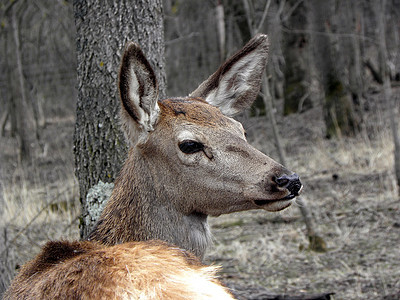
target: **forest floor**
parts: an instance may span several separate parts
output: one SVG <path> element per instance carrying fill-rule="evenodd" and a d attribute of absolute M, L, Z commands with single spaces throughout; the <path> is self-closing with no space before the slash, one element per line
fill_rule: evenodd
<path fill-rule="evenodd" d="M 274 294 L 287 294 L 296 295 L 335 292 L 334 299 L 400 299 L 400 203 L 394 173 L 393 145 L 388 117 L 389 108 L 385 104 L 380 93 L 371 94 L 367 102 L 369 106 L 365 114 L 364 128 L 358 137 L 329 140 L 325 139 L 321 108 L 316 107 L 303 113 L 279 118 L 278 125 L 288 157 L 288 168 L 299 174 L 304 185 L 303 197 L 307 202 L 316 223 L 318 233 L 327 243 L 328 251 L 322 253 L 309 250 L 304 221 L 296 204 L 281 212 L 251 211 L 210 218 L 214 242 L 206 257 L 206 262 L 222 265 L 221 276 L 223 281 L 239 290 L 245 287 L 263 288 Z M 79 239 L 78 220 L 79 214 L 78 189 L 74 174 L 74 166 L 72 145 L 74 121 L 72 117 L 48 119 L 40 147 L 35 147 L 32 162 L 23 167 L 18 166 L 15 141 L 7 136 L 1 138 L 0 165 L 0 241 L 2 280 L 8 281 L 17 267 L 37 254 L 43 244 L 50 239 Z M 244 125 L 248 133 L 248 141 L 273 158 L 278 159 L 272 135 L 265 117 L 245 119 Z M 262 299 L 262 295 L 253 294 L 251 299 Z M 400 93 L 398 88 L 394 93 Z"/>

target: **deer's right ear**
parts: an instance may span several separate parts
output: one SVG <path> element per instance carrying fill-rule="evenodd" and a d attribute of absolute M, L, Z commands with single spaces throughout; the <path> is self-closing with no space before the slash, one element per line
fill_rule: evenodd
<path fill-rule="evenodd" d="M 219 108 L 224 115 L 232 116 L 242 111 L 253 103 L 259 92 L 262 78 L 267 61 L 268 55 L 268 49 L 269 45 L 267 36 L 263 34 L 258 34 L 245 45 L 242 49 L 232 56 L 213 74 L 206 80 L 194 91 L 189 95 L 192 97 L 201 97 L 209 103 Z"/>
<path fill-rule="evenodd" d="M 121 110 L 121 119 L 125 132 L 130 140 L 136 139 L 140 135 L 145 134 L 153 130 L 153 127 L 157 120 L 159 113 L 159 108 L 157 103 L 158 97 L 158 86 L 155 74 L 140 48 L 137 44 L 131 42 L 127 44 L 122 59 L 119 76 L 119 89 L 122 107 Z"/>

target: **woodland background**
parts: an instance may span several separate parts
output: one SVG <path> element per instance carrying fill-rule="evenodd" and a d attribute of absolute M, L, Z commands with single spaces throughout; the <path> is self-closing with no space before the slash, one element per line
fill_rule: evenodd
<path fill-rule="evenodd" d="M 265 84 L 258 100 L 248 112 L 237 117 L 247 129 L 249 142 L 301 175 L 305 187 L 304 194 L 319 234 L 326 243 L 322 253 L 309 250 L 303 222 L 296 206 L 278 214 L 248 212 L 211 219 L 215 242 L 207 260 L 223 265 L 222 278 L 239 289 L 244 284 L 265 288 L 275 293 L 336 292 L 337 299 L 400 299 L 400 222 L 399 199 L 400 157 L 399 153 L 400 39 L 400 0 L 326 0 L 234 0 L 182 1 L 163 0 L 165 54 L 165 85 L 160 92 L 170 96 L 185 96 L 213 72 L 223 60 L 242 46 L 257 32 L 268 33 L 270 40 L 270 56 Z M 86 6 L 77 7 L 85 1 L 28 0 L 0 1 L 0 124 L 1 128 L 0 147 L 0 295 L 20 265 L 37 253 L 46 240 L 64 238 L 79 238 L 79 186 L 74 173 L 73 139 L 79 86 L 77 79 L 79 45 L 75 23 Z M 118 66 L 99 59 L 87 75 L 100 77 L 116 73 Z M 119 59 L 122 46 L 113 54 Z M 98 89 L 105 87 L 99 80 Z M 110 18 L 117 17 L 110 10 Z M 101 27 L 96 34 L 103 34 Z"/>

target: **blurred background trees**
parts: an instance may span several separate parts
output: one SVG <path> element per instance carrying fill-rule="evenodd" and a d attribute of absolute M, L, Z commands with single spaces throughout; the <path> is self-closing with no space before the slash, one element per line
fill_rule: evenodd
<path fill-rule="evenodd" d="M 274 104 L 283 107 L 283 114 L 298 113 L 316 105 L 323 105 L 323 116 L 326 126 L 326 136 L 355 135 L 362 129 L 363 111 L 369 106 L 364 96 L 373 83 L 383 84 L 386 72 L 392 81 L 400 79 L 399 24 L 400 5 L 398 0 L 376 1 L 359 0 L 355 1 L 335 0 L 322 1 L 306 0 L 267 1 L 263 0 L 201 1 L 188 0 L 184 1 L 164 0 L 166 60 L 166 71 L 168 80 L 167 95 L 185 95 L 218 66 L 221 61 L 246 42 L 252 35 L 251 28 L 270 34 L 271 50 L 268 77 Z M 1 68 L 1 123 L 2 135 L 7 125 L 11 135 L 18 137 L 22 157 L 29 157 L 29 150 L 32 143 L 40 140 L 40 130 L 46 117 L 54 113 L 66 113 L 74 110 L 76 98 L 76 55 L 75 30 L 71 1 L 37 0 L 33 1 L 19 0 L 11 1 L 3 0 L 1 4 Z M 127 26 L 119 32 L 134 31 L 133 26 Z M 258 107 L 260 112 L 264 114 L 265 108 L 260 100 Z M 109 19 L 113 21 L 116 11 L 111 9 Z M 385 43 L 385 55 L 381 49 L 382 37 Z M 74 14 L 83 13 L 87 6 Z M 103 28 L 97 34 L 105 33 Z M 122 47 L 122 40 L 118 46 Z"/>
<path fill-rule="evenodd" d="M 41 129 L 45 124 L 45 118 L 57 114 L 68 114 L 75 109 L 76 99 L 76 54 L 74 50 L 75 31 L 71 5 L 64 1 L 56 1 L 48 0 L 32 1 L 20 0 L 10 1 L 2 0 L 0 6 L 0 40 L 1 46 L 0 65 L 2 71 L 0 77 L 0 107 L 1 135 L 8 133 L 18 139 L 20 160 L 29 161 L 31 151 L 40 140 Z"/>

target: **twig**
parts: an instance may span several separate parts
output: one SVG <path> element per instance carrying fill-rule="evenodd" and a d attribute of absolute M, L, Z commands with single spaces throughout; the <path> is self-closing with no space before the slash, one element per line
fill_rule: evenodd
<path fill-rule="evenodd" d="M 256 30 L 255 33 L 257 33 L 261 32 L 261 30 L 265 21 L 266 17 L 268 13 L 269 8 L 271 3 L 271 0 L 268 0 L 266 3 L 261 20 L 260 21 L 259 25 Z"/>

